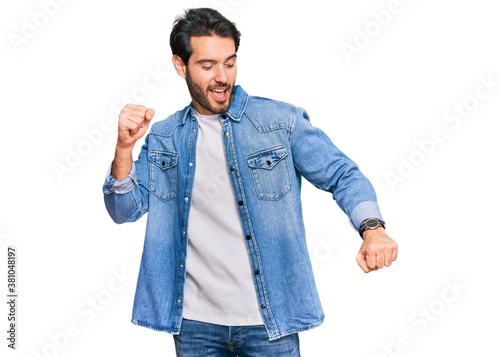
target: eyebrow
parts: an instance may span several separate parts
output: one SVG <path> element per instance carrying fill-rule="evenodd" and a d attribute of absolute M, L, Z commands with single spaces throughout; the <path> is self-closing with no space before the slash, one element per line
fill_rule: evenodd
<path fill-rule="evenodd" d="M 217 62 L 215 60 L 211 59 L 202 59 L 200 60 L 199 60 L 195 63 L 205 63 L 210 62 L 212 63 Z M 236 56 L 238 55 L 234 54 L 232 55 L 227 58 L 226 58 L 224 62 L 226 62 L 231 59 L 234 58 L 238 57 Z"/>

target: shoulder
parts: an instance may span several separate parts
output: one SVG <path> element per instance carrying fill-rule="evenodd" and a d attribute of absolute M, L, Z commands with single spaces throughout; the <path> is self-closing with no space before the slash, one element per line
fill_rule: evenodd
<path fill-rule="evenodd" d="M 247 106 L 247 110 L 252 111 L 265 110 L 277 115 L 281 115 L 285 114 L 293 113 L 296 107 L 293 104 L 278 100 L 257 96 L 249 96 Z"/>
<path fill-rule="evenodd" d="M 164 119 L 156 122 L 152 125 L 150 130 L 150 134 L 154 135 L 169 136 L 173 135 L 173 133 L 176 127 L 183 124 L 188 113 L 190 106 L 187 106 L 183 109 L 178 111 Z"/>
<path fill-rule="evenodd" d="M 280 129 L 278 128 L 290 129 L 292 125 L 297 111 L 297 107 L 290 103 L 278 100 L 257 96 L 249 96 L 245 112 L 249 118 L 253 121 L 256 126 L 262 129 Z"/>

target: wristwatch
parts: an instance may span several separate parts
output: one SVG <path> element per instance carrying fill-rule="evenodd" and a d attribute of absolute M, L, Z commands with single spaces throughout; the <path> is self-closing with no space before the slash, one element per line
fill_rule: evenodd
<path fill-rule="evenodd" d="M 380 226 L 384 228 L 385 230 L 385 222 L 381 220 L 375 218 L 371 218 L 366 220 L 361 224 L 361 226 L 359 230 L 360 237 L 363 238 L 363 232 L 368 229 L 374 229 L 380 227 Z"/>

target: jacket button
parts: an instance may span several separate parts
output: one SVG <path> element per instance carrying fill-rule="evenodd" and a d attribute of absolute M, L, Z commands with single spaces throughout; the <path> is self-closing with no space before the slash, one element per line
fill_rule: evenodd
<path fill-rule="evenodd" d="M 165 161 L 162 161 L 162 166 L 165 166 Z"/>
<path fill-rule="evenodd" d="M 249 240 L 251 239 L 251 236 L 250 235 L 246 235 L 246 239 Z"/>
<path fill-rule="evenodd" d="M 261 307 L 262 309 L 266 309 L 267 306 L 264 304 L 262 304 Z"/>
<path fill-rule="evenodd" d="M 177 302 L 180 303 L 182 301 L 179 299 L 177 299 Z"/>
<path fill-rule="evenodd" d="M 239 201 L 238 203 L 241 207 L 243 205 L 243 201 Z"/>
<path fill-rule="evenodd" d="M 224 114 L 220 117 L 222 117 L 222 119 L 226 119 L 228 117 Z"/>
<path fill-rule="evenodd" d="M 257 275 L 261 272 L 259 270 L 255 270 L 254 273 L 256 275 Z"/>
<path fill-rule="evenodd" d="M 224 136 L 227 136 L 225 137 L 229 136 L 229 132 L 225 131 L 227 132 L 224 132 Z"/>
<path fill-rule="evenodd" d="M 230 171 L 235 171 L 235 167 L 233 166 L 231 166 L 230 169 Z"/>
<path fill-rule="evenodd" d="M 267 159 L 266 163 L 269 167 L 271 164 L 272 163 L 268 160 Z"/>

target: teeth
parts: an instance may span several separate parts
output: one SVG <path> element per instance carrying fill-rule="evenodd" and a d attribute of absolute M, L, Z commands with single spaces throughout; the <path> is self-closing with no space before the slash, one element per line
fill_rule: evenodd
<path fill-rule="evenodd" d="M 216 92 L 223 92 L 226 90 L 213 90 Z"/>

